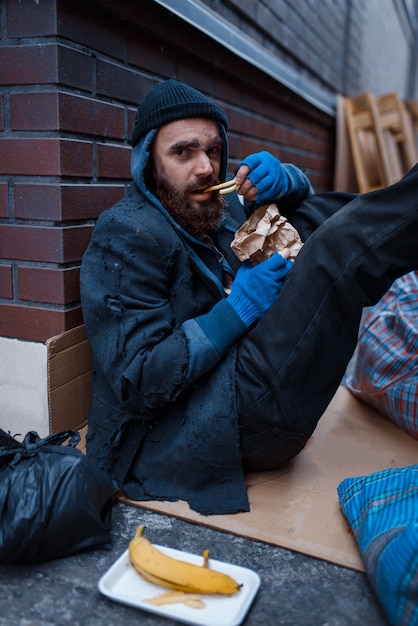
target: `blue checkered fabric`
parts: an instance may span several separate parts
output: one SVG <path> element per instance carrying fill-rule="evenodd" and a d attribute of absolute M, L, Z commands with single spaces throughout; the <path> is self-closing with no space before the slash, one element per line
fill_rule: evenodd
<path fill-rule="evenodd" d="M 383 470 L 366 476 L 345 479 L 338 487 L 338 492 L 341 508 L 350 525 L 358 544 L 369 580 L 374 588 L 391 624 L 398 626 L 418 626 L 418 464 L 408 467 Z"/>

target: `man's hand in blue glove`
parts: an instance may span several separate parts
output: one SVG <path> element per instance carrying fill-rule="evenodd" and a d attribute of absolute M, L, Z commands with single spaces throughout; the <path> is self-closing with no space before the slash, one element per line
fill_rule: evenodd
<path fill-rule="evenodd" d="M 240 186 L 238 192 L 248 200 L 255 200 L 259 203 L 279 197 L 287 192 L 289 185 L 289 180 L 287 174 L 280 161 L 268 152 L 264 151 L 259 153 L 251 154 L 242 161 L 235 177 L 236 181 Z"/>
<path fill-rule="evenodd" d="M 227 300 L 247 327 L 262 317 L 276 299 L 283 285 L 284 280 L 294 263 L 275 252 L 272 257 L 253 267 L 249 261 L 244 262 L 238 271 L 233 283 L 231 292 Z"/>

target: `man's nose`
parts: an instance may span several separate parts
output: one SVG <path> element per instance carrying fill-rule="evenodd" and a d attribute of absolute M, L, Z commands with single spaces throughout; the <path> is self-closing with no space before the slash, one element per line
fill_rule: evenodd
<path fill-rule="evenodd" d="M 204 175 L 204 176 L 212 174 L 213 170 L 212 162 L 209 157 L 206 153 L 202 153 L 197 156 L 195 167 L 195 175 L 200 176 Z"/>

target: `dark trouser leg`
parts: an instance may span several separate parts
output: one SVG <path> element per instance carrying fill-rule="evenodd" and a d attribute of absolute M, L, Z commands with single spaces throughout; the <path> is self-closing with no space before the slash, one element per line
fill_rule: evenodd
<path fill-rule="evenodd" d="M 248 469 L 264 469 L 277 467 L 302 449 L 338 387 L 356 345 L 358 329 L 363 307 L 376 303 L 396 278 L 418 267 L 418 165 L 401 182 L 389 188 L 358 197 L 327 220 L 309 237 L 298 257 L 277 300 L 267 313 L 240 342 L 237 357 L 237 406 L 244 460 Z"/>

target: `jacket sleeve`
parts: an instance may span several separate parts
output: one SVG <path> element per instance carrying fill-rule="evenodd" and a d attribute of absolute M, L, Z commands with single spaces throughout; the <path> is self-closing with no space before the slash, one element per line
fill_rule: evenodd
<path fill-rule="evenodd" d="M 189 346 L 189 358 L 188 379 L 192 382 L 204 374 L 217 364 L 225 355 L 229 347 L 248 331 L 247 327 L 234 310 L 228 301 L 224 299 L 215 304 L 207 314 L 185 321 L 183 327 Z"/>
<path fill-rule="evenodd" d="M 292 164 L 286 163 L 282 165 L 285 169 L 289 179 L 289 187 L 286 194 L 280 198 L 280 204 L 292 205 L 297 204 L 310 195 L 314 195 L 314 190 L 308 176 L 300 169 Z"/>

